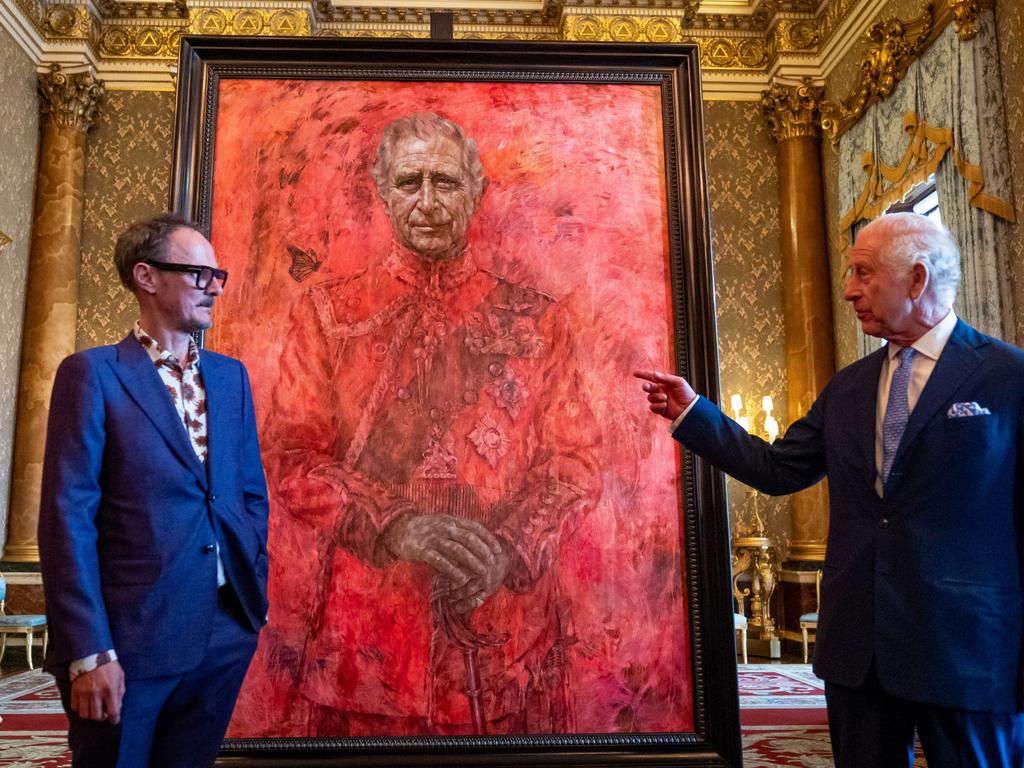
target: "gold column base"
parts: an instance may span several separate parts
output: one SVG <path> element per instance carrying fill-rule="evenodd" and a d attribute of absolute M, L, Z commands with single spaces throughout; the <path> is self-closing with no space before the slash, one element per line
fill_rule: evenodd
<path fill-rule="evenodd" d="M 18 545 L 14 545 L 8 544 L 4 549 L 3 558 L 3 562 L 16 563 L 38 563 L 40 559 L 38 545 L 34 544 Z"/>
<path fill-rule="evenodd" d="M 817 543 L 793 543 L 789 549 L 787 561 L 821 562 L 825 560 L 826 545 Z"/>

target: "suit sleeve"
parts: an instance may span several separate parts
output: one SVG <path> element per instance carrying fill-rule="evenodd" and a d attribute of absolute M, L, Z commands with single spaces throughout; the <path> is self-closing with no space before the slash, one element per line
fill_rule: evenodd
<path fill-rule="evenodd" d="M 38 536 L 46 607 L 52 633 L 64 636 L 62 646 L 70 649 L 70 658 L 55 660 L 61 663 L 99 653 L 114 647 L 101 590 L 98 559 L 96 518 L 99 511 L 102 491 L 101 478 L 106 437 L 104 396 L 94 363 L 85 355 L 74 355 L 64 360 L 57 371 L 51 401 L 44 462 Z"/>
<path fill-rule="evenodd" d="M 791 425 L 784 437 L 771 444 L 747 432 L 706 398 L 700 398 L 674 431 L 673 437 L 693 452 L 736 479 L 769 495 L 790 494 L 813 485 L 824 476 L 826 467 L 823 433 L 823 418 L 827 388 L 805 417 Z"/>

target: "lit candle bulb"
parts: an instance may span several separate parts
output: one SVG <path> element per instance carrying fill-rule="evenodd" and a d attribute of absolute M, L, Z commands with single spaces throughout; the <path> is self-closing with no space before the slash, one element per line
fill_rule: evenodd
<path fill-rule="evenodd" d="M 764 395 L 762 402 L 762 408 L 766 413 L 771 414 L 773 407 L 773 401 L 771 395 Z"/>
<path fill-rule="evenodd" d="M 740 412 L 742 409 L 742 397 L 738 394 L 733 394 L 731 397 L 731 407 L 734 414 L 734 418 L 738 421 Z"/>
<path fill-rule="evenodd" d="M 750 427 L 749 418 L 746 416 L 739 416 L 736 420 L 745 431 L 750 431 Z"/>
<path fill-rule="evenodd" d="M 766 417 L 765 424 L 765 430 L 768 436 L 768 442 L 772 443 L 778 437 L 779 431 L 779 426 L 777 421 L 774 417 L 770 415 Z"/>

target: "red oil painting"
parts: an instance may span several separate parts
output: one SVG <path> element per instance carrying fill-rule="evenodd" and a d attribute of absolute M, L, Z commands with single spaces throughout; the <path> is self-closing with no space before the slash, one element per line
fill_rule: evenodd
<path fill-rule="evenodd" d="M 631 371 L 675 367 L 662 96 L 659 86 L 482 82 L 224 79 L 218 89 L 210 234 L 220 263 L 231 275 L 206 344 L 243 360 L 251 375 L 271 499 L 269 618 L 234 714 L 230 738 L 684 733 L 694 729 L 690 634 L 680 518 L 681 488 L 678 453 L 653 425 Z"/>

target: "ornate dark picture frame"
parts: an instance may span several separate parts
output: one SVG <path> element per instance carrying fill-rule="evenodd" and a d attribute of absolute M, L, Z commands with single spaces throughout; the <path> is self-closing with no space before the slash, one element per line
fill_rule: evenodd
<path fill-rule="evenodd" d="M 527 85 L 543 97 L 545 87 L 588 87 L 608 104 L 641 90 L 655 106 L 656 120 L 645 152 L 657 155 L 659 200 L 653 201 L 663 223 L 650 235 L 657 248 L 628 257 L 659 279 L 643 285 L 624 277 L 619 294 L 627 317 L 631 300 L 664 307 L 662 329 L 645 341 L 638 331 L 618 342 L 667 350 L 663 366 L 673 365 L 713 400 L 718 397 L 718 361 L 698 50 L 695 46 L 676 46 L 349 39 L 184 38 L 181 43 L 171 206 L 206 227 L 223 266 L 233 271 L 232 290 L 252 298 L 260 292 L 245 280 L 256 274 L 244 247 L 232 249 L 226 234 L 225 181 L 217 175 L 235 135 L 226 135 L 222 98 L 241 82 L 270 89 L 278 82 L 302 92 L 322 86 L 381 83 L 411 89 L 406 108 L 420 87 L 454 93 L 484 85 L 499 93 Z M 228 738 L 218 764 L 264 766 L 348 765 L 357 766 L 619 766 L 739 766 L 741 755 L 726 505 L 721 474 L 671 444 L 636 387 L 635 412 L 622 406 L 621 419 L 674 468 L 675 509 L 632 510 L 637 521 L 663 516 L 674 536 L 677 605 L 682 605 L 683 619 L 673 626 L 667 606 L 665 623 L 677 631 L 689 678 L 681 681 L 687 728 L 634 730 L 627 721 L 598 733 L 584 726 L 549 733 L 489 732 L 487 727 L 466 734 L 364 732 L 356 737 L 338 735 Z M 207 344 L 243 358 L 253 376 L 257 404 L 271 402 L 270 385 L 261 382 L 258 358 L 270 356 L 276 368 L 288 311 L 250 298 L 224 304 Z M 330 227 L 325 224 L 315 252 L 296 225 L 293 242 L 275 242 L 276 272 L 296 295 L 329 276 Z M 278 168 L 268 189 L 285 190 L 294 208 L 300 177 Z M 527 295 L 557 305 L 557 291 L 542 288 Z M 261 192 L 242 188 L 232 176 L 230 194 L 243 199 Z M 588 226 L 578 219 L 558 236 L 573 238 Z M 376 213 L 363 215 L 368 227 L 387 227 L 387 219 Z M 354 150 L 362 172 L 373 162 L 365 148 Z M 625 392 L 625 364 L 608 386 Z M 272 435 L 261 432 L 265 460 L 274 449 Z M 520 297 L 519 283 L 497 281 L 500 289 Z M 526 380 L 533 395 L 549 374 Z M 339 201 L 363 180 L 338 186 Z M 246 332 L 247 325 L 258 318 L 266 334 Z M 579 542 L 561 543 L 571 561 Z M 515 416 L 519 402 L 499 404 Z M 586 267 L 589 250 L 580 248 L 579 262 Z M 423 110 L 446 112 L 435 100 Z M 602 119 L 613 127 L 615 106 Z M 643 552 L 625 553 L 642 563 Z M 496 125 L 503 119 L 499 108 L 492 117 Z M 271 622 L 276 609 L 272 583 Z M 569 205 L 557 215 L 574 215 Z M 629 624 L 628 605 L 620 618 Z M 601 192 L 615 197 L 614 186 Z M 597 695 L 582 689 L 580 698 Z"/>

